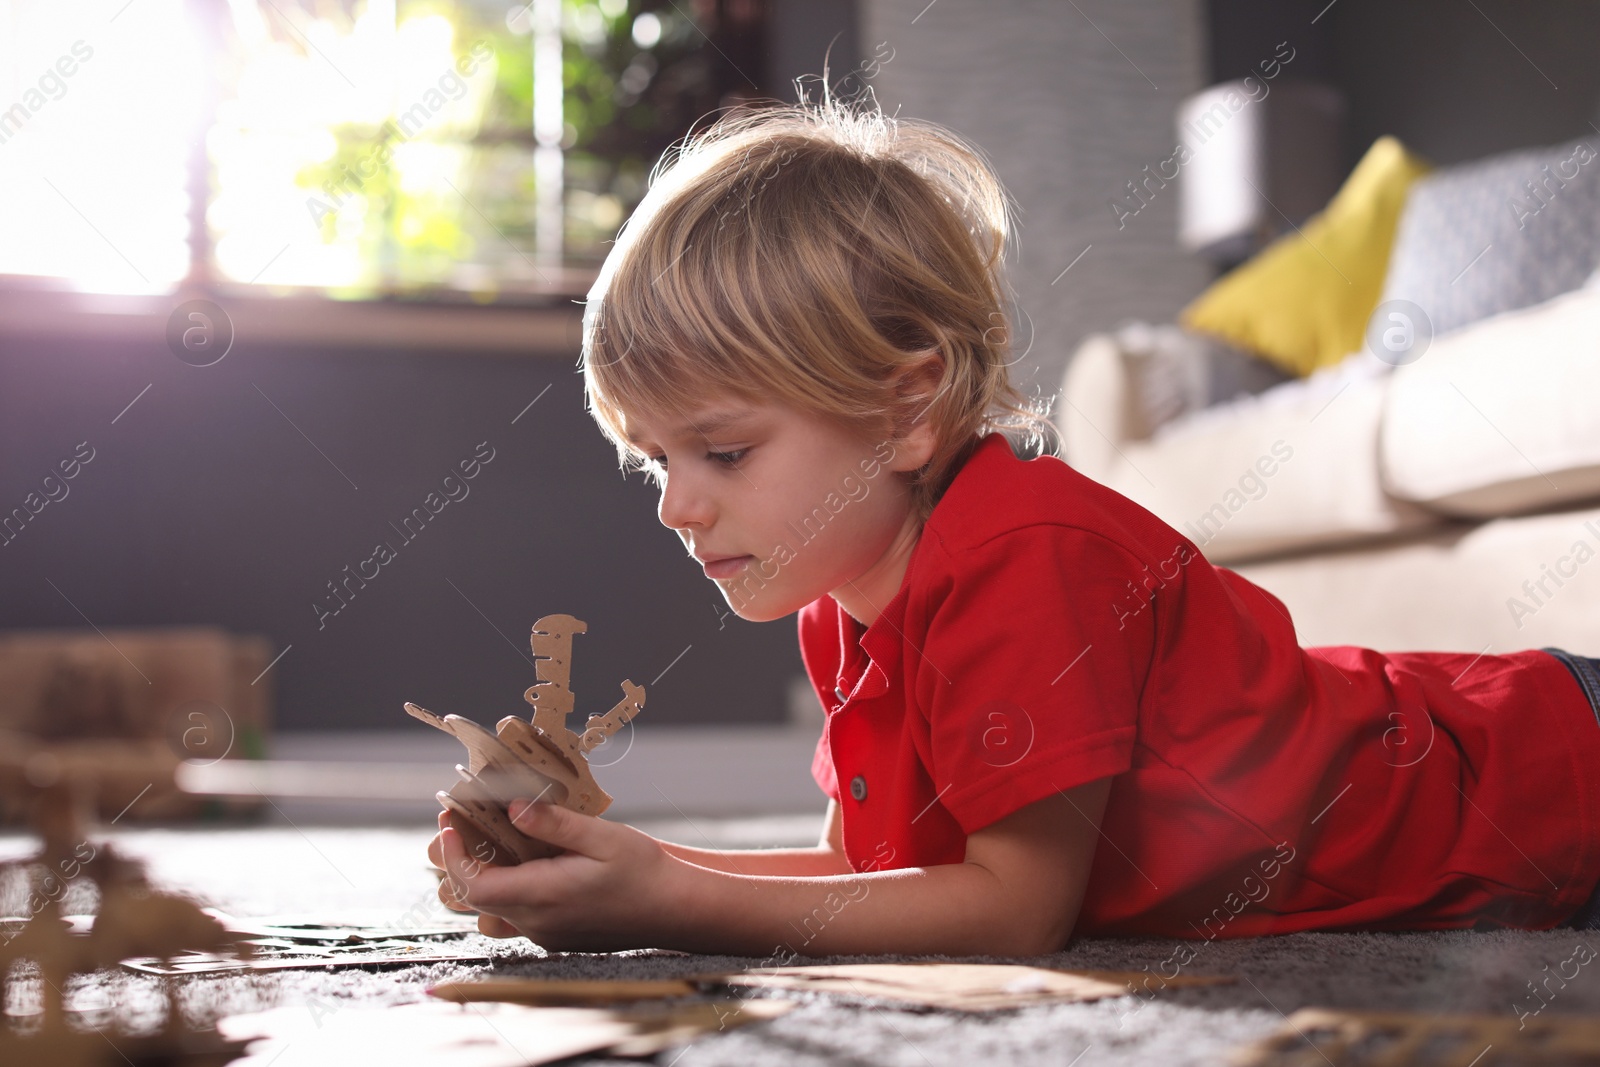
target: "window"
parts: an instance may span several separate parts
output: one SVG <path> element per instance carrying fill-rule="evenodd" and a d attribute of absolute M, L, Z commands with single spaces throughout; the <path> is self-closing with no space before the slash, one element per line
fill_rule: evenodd
<path fill-rule="evenodd" d="M 644 193 L 649 168 L 669 144 L 720 107 L 764 95 L 760 0 L 533 0 L 530 4 L 427 0 L 125 0 L 88 4 L 0 0 L 0 193 L 7 207 L 0 231 L 0 283 L 41 276 L 100 293 L 167 293 L 182 285 L 275 292 L 316 291 L 346 300 L 385 297 L 514 302 L 584 292 L 617 229 Z"/>

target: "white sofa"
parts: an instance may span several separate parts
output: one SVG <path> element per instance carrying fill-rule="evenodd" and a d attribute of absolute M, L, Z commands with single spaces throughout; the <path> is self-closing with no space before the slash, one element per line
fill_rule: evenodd
<path fill-rule="evenodd" d="M 1303 645 L 1353 644 L 1390 651 L 1429 649 L 1500 652 L 1551 645 L 1600 657 L 1600 280 L 1540 303 L 1493 315 L 1434 337 L 1419 359 L 1394 367 L 1365 351 L 1309 377 L 1185 414 L 1150 431 L 1142 419 L 1140 354 L 1111 333 L 1088 337 L 1069 362 L 1056 415 L 1064 458 L 1076 468 L 1142 505 L 1192 539 L 1213 563 L 1227 566 L 1274 593 L 1288 607 Z"/>

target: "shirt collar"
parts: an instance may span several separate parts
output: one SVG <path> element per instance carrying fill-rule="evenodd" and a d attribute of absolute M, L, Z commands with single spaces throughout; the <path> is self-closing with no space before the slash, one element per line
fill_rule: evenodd
<path fill-rule="evenodd" d="M 838 617 L 841 666 L 854 665 L 860 659 L 856 647 L 868 658 L 857 692 L 862 696 L 874 696 L 887 688 L 888 674 L 897 668 L 901 658 L 905 609 L 914 572 L 914 563 L 923 538 L 920 534 L 900 587 L 870 626 L 865 627 L 834 600 L 833 605 Z"/>
<path fill-rule="evenodd" d="M 905 640 L 903 629 L 907 605 L 912 587 L 920 577 L 919 562 L 924 555 L 923 546 L 930 536 L 939 537 L 952 510 L 946 503 L 954 494 L 958 498 L 966 494 L 956 492 L 958 484 L 965 488 L 966 475 L 975 468 L 985 468 L 1004 459 L 1017 460 L 1004 434 L 994 432 L 984 436 L 955 476 L 919 533 L 899 589 L 870 626 L 865 627 L 835 602 L 834 607 L 839 620 L 841 664 L 853 663 L 857 658 L 852 646 L 857 644 L 870 660 L 861 685 L 861 695 L 872 695 L 887 687 L 887 678 L 900 664 Z"/>

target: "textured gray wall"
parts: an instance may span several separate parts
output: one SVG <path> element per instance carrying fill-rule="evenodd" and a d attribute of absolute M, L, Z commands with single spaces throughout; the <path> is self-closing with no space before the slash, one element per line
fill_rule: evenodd
<path fill-rule="evenodd" d="M 1171 183 L 1120 230 L 1109 203 L 1133 179 L 1173 154 L 1175 106 L 1206 81 L 1198 0 L 1153 0 L 1132 5 L 1104 0 L 934 0 L 863 0 L 861 46 L 866 57 L 883 44 L 894 52 L 873 83 L 885 110 L 943 123 L 984 148 L 1018 205 L 1018 241 L 1007 265 L 1022 314 L 1017 316 L 1018 384 L 1046 395 L 1056 392 L 1065 363 L 1082 335 L 1132 317 L 1167 322 L 1211 277 L 1206 265 L 1180 252 L 1175 241 L 1177 186 Z"/>

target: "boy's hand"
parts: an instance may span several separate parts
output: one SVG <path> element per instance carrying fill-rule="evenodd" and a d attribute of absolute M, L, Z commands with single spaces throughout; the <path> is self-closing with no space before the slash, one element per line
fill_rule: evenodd
<path fill-rule="evenodd" d="M 433 866 L 440 869 L 442 877 L 437 891 L 440 899 L 450 910 L 470 912 L 476 910 L 462 903 L 448 873 L 442 850 L 443 832 L 450 827 L 450 811 L 442 810 L 438 812 L 437 821 L 440 832 L 431 839 L 427 847 L 427 856 Z M 480 913 L 478 924 L 479 932 L 488 936 L 504 938 L 520 936 L 515 928 L 498 917 Z"/>
<path fill-rule="evenodd" d="M 640 947 L 666 932 L 662 923 L 670 911 L 668 879 L 683 867 L 653 837 L 624 824 L 609 822 L 550 803 L 532 803 L 518 798 L 507 809 L 514 826 L 524 833 L 567 850 L 561 855 L 508 867 L 489 866 L 469 856 L 460 834 L 448 825 L 448 813 L 440 812 L 440 832 L 429 845 L 429 858 L 446 872 L 439 889 L 440 899 L 453 910 L 479 912 L 479 932 L 496 937 L 526 936 L 544 948 L 556 950 L 601 951 Z"/>

